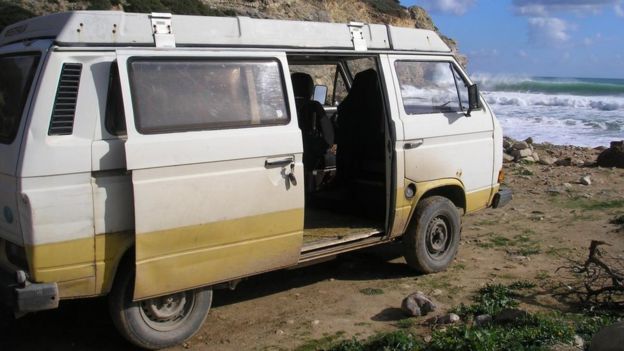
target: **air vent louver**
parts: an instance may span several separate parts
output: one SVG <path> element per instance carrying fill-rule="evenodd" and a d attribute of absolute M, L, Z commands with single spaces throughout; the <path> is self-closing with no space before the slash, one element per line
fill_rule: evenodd
<path fill-rule="evenodd" d="M 74 63 L 67 63 L 63 65 L 57 90 L 49 128 L 48 135 L 71 135 L 73 131 L 73 127 L 78 93 L 81 73 L 82 68 L 82 64 Z"/>

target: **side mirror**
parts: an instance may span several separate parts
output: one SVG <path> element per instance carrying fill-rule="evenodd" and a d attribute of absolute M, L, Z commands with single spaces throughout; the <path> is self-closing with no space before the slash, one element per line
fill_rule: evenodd
<path fill-rule="evenodd" d="M 475 84 L 468 86 L 468 90 L 469 106 L 466 115 L 466 116 L 470 116 L 472 111 L 477 110 L 481 108 L 480 96 L 478 86 Z"/>
<path fill-rule="evenodd" d="M 324 85 L 315 85 L 314 90 L 313 100 L 318 101 L 321 105 L 325 105 L 328 88 Z"/>

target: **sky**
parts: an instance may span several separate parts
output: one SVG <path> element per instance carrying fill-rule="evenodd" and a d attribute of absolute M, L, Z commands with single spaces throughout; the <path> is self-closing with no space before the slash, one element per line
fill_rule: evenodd
<path fill-rule="evenodd" d="M 426 8 L 440 31 L 458 42 L 460 51 L 469 58 L 469 72 L 474 73 L 558 77 L 613 78 L 624 79 L 624 0 L 400 0 L 403 6 L 417 5 Z"/>

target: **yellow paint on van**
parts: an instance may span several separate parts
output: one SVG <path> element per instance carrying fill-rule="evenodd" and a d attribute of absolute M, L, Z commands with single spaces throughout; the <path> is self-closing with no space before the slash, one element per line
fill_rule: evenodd
<path fill-rule="evenodd" d="M 122 257 L 126 252 L 134 243 L 134 232 L 118 232 L 116 233 L 109 233 L 101 235 L 96 235 L 95 246 L 96 275 L 95 284 L 95 293 L 99 295 L 108 293 L 111 289 L 118 266 Z"/>
<path fill-rule="evenodd" d="M 470 213 L 489 207 L 491 204 L 492 199 L 494 195 L 498 190 L 498 186 L 494 186 L 496 187 L 488 188 L 466 194 L 466 213 Z"/>
<path fill-rule="evenodd" d="M 140 299 L 167 294 L 230 280 L 292 265 L 298 261 L 303 239 L 303 208 L 260 215 L 136 235 L 136 277 L 134 299 Z"/>
<path fill-rule="evenodd" d="M 58 282 L 75 280 L 83 278 L 95 276 L 94 251 L 94 237 L 54 243 L 33 245 L 29 245 L 25 247 L 28 259 L 31 279 L 36 282 Z"/>

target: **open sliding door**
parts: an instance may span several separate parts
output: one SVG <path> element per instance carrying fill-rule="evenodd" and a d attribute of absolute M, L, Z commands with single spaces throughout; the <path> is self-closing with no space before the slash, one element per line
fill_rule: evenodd
<path fill-rule="evenodd" d="M 304 210 L 304 194 L 301 133 L 297 126 L 294 106 L 286 96 L 292 96 L 292 85 L 285 75 L 287 64 L 284 53 L 216 52 L 198 51 L 119 50 L 117 54 L 126 118 L 128 138 L 125 147 L 128 168 L 132 173 L 136 236 L 136 277 L 134 299 L 141 299 L 231 280 L 297 263 L 302 243 Z"/>

